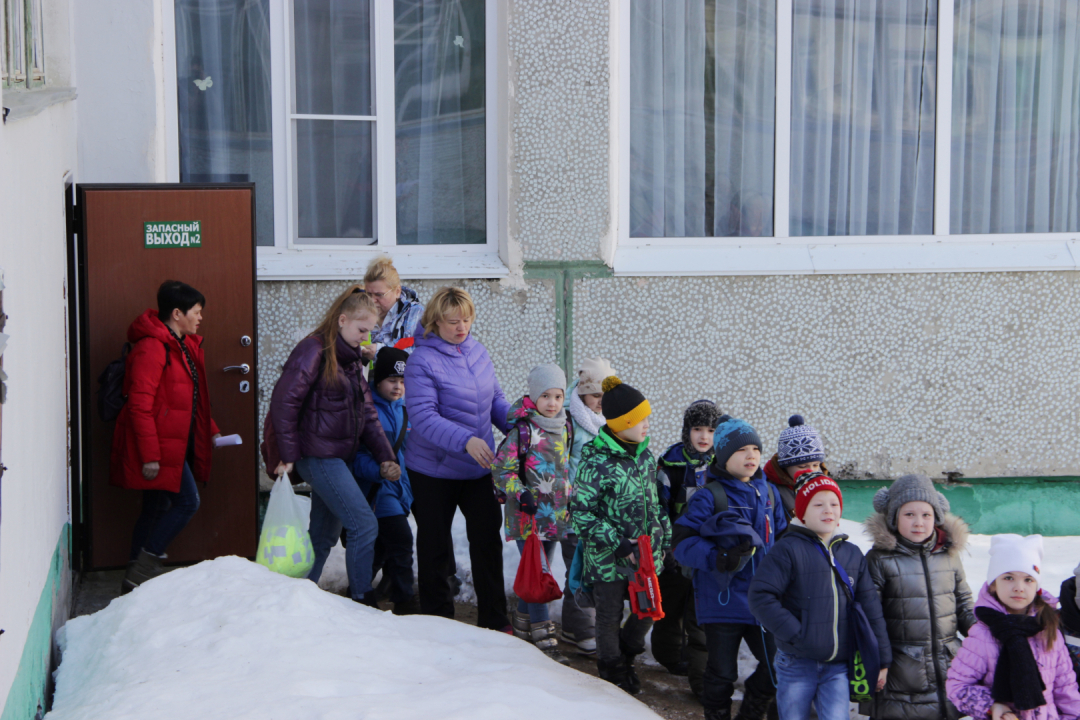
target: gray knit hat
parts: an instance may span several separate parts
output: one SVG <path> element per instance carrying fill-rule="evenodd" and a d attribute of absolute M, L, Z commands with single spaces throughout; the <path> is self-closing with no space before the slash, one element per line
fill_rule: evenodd
<path fill-rule="evenodd" d="M 909 474 L 899 478 L 888 488 L 882 488 L 874 495 L 873 508 L 884 515 L 889 528 L 895 530 L 897 526 L 896 520 L 899 510 L 905 503 L 917 501 L 926 502 L 933 507 L 935 515 L 935 524 L 940 525 L 951 508 L 949 502 L 943 494 L 936 490 L 932 481 L 928 476 L 920 474 Z"/>
<path fill-rule="evenodd" d="M 550 389 L 566 390 L 566 379 L 565 374 L 561 367 L 553 363 L 549 363 L 536 366 L 530 372 L 528 378 L 528 390 L 530 399 L 535 403 L 544 392 Z"/>

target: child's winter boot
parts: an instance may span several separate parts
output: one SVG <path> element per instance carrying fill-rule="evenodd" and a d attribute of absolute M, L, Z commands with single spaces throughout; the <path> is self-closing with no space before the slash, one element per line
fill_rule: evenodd
<path fill-rule="evenodd" d="M 639 693 L 641 688 L 641 684 L 635 668 L 635 659 L 637 655 L 644 652 L 644 648 L 637 650 L 628 649 L 620 640 L 620 647 L 626 666 L 627 682 L 632 689 L 631 694 L 635 695 Z"/>
<path fill-rule="evenodd" d="M 512 613 L 512 625 L 514 637 L 531 642 L 531 622 L 527 613 L 522 613 L 516 610 Z"/>
<path fill-rule="evenodd" d="M 552 659 L 561 664 L 570 665 L 569 659 L 559 651 L 556 636 L 554 622 L 549 620 L 545 622 L 531 624 L 531 641 L 542 651 Z"/>
<path fill-rule="evenodd" d="M 613 659 L 598 659 L 598 671 L 600 678 L 617 686 L 632 695 L 636 695 L 640 690 L 640 684 L 636 688 L 628 682 L 628 678 L 626 656 L 620 656 Z"/>
<path fill-rule="evenodd" d="M 159 557 L 142 549 L 136 560 L 128 564 L 121 590 L 121 594 L 126 594 L 143 583 L 166 572 L 162 561 L 164 556 Z"/>
<path fill-rule="evenodd" d="M 560 633 L 560 640 L 577 648 L 578 654 L 591 657 L 596 655 L 596 642 L 595 637 L 585 638 L 578 639 L 576 635 L 563 627 Z"/>
<path fill-rule="evenodd" d="M 773 696 L 764 696 L 746 691 L 735 720 L 766 720 L 767 713 L 770 707 L 775 705 Z"/>

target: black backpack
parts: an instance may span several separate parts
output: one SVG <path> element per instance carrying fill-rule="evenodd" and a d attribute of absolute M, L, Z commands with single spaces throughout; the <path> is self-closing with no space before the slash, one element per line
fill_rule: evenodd
<path fill-rule="evenodd" d="M 123 394 L 123 384 L 126 368 L 126 359 L 132 347 L 131 343 L 125 342 L 122 348 L 121 356 L 108 364 L 98 379 L 98 414 L 102 421 L 109 422 L 115 421 L 127 399 Z"/>
<path fill-rule="evenodd" d="M 123 387 L 126 368 L 126 359 L 133 346 L 130 342 L 124 342 L 122 349 L 121 356 L 108 364 L 98 379 L 98 411 L 100 419 L 106 422 L 112 422 L 116 420 L 127 399 L 123 392 Z M 166 368 L 169 363 L 169 348 L 166 343 Z"/>

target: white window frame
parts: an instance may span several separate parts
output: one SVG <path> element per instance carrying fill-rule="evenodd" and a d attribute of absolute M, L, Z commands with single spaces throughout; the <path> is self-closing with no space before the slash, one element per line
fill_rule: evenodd
<path fill-rule="evenodd" d="M 961 235 L 949 233 L 952 122 L 953 0 L 938 0 L 934 212 L 933 235 L 846 236 L 789 236 L 789 221 L 793 0 L 776 0 L 776 74 L 774 176 L 774 237 L 630 238 L 630 104 L 631 29 L 629 0 L 612 2 L 612 58 L 611 131 L 615 146 L 616 242 L 613 264 L 615 276 L 766 275 L 1065 270 L 1080 270 L 1080 232 Z"/>
<path fill-rule="evenodd" d="M 394 66 L 393 0 L 372 0 L 374 140 L 372 169 L 375 234 L 379 244 L 350 246 L 297 243 L 297 234 L 293 121 L 317 117 L 292 113 L 292 0 L 270 0 L 271 81 L 274 196 L 274 245 L 256 248 L 257 279 L 267 280 L 355 279 L 362 276 L 370 260 L 378 254 L 390 254 L 401 276 L 408 278 L 501 278 L 509 275 L 506 241 L 507 214 L 502 189 L 506 184 L 505 156 L 506 74 L 500 59 L 506 57 L 505 9 L 499 0 L 485 0 L 486 83 L 485 102 L 486 160 L 486 243 L 471 245 L 396 245 Z M 167 176 L 171 182 L 179 181 L 174 0 L 161 0 L 165 64 Z M 353 116 L 325 117 L 329 119 L 349 120 Z"/>

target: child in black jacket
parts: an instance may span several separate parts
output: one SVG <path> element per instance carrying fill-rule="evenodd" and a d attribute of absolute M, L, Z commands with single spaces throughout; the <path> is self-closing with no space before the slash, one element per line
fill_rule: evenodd
<path fill-rule="evenodd" d="M 842 494 L 836 482 L 822 473 L 807 472 L 797 479 L 795 514 L 796 519 L 759 566 L 749 589 L 749 604 L 755 616 L 776 638 L 777 706 L 783 720 L 807 720 L 812 701 L 821 720 L 848 720 L 850 690 L 846 671 L 850 653 L 849 600 L 832 564 L 839 564 L 855 584 L 854 595 L 869 619 L 879 644 L 880 671 L 876 688 L 881 690 L 892 657 L 878 594 L 862 552 L 837 530 L 842 510 Z"/>

